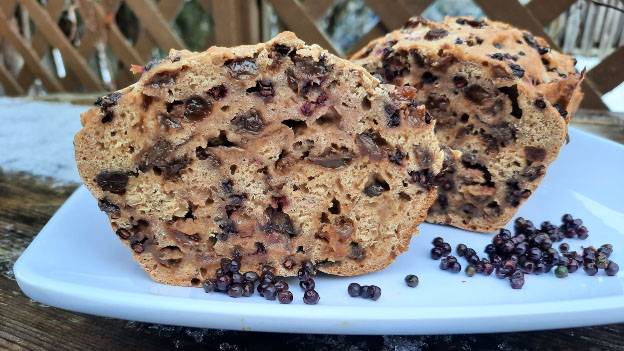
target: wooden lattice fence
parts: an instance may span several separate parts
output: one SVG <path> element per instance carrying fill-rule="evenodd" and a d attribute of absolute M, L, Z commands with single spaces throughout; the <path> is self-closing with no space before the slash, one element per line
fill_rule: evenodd
<path fill-rule="evenodd" d="M 130 73 L 129 68 L 131 64 L 144 64 L 151 59 L 167 53 L 170 48 L 187 48 L 201 50 L 213 45 L 227 46 L 257 42 L 269 38 L 271 32 L 269 16 L 277 16 L 285 28 L 291 30 L 308 43 L 316 43 L 337 54 L 343 56 L 358 49 L 372 39 L 402 26 L 410 16 L 421 14 L 436 0 L 350 0 L 361 2 L 372 11 L 378 20 L 367 32 L 363 33 L 351 48 L 344 50 L 334 43 L 319 24 L 319 20 L 338 3 L 349 0 L 73 0 L 0 0 L 0 51 L 2 58 L 0 65 L 0 83 L 7 95 L 22 95 L 39 91 L 49 93 L 83 91 L 96 92 L 115 89 L 132 83 L 138 78 Z M 611 23 L 608 29 L 610 45 L 616 43 L 610 54 L 586 74 L 584 108 L 605 108 L 600 97 L 624 81 L 624 48 L 618 47 L 624 39 L 619 11 L 594 5 L 581 17 L 569 10 L 588 0 L 532 0 L 525 7 L 517 0 L 473 0 L 489 18 L 506 21 L 548 39 L 552 48 L 559 49 L 560 38 L 552 39 L 544 28 L 550 25 L 549 34 L 560 35 L 556 28 L 577 25 L 581 29 L 572 32 L 580 38 L 588 37 L 587 32 L 591 30 L 594 41 L 578 39 L 589 52 L 597 37 L 600 45 L 600 33 L 608 33 L 606 29 L 590 29 L 592 23 Z M 184 6 L 193 6 L 195 24 L 184 18 L 187 28 L 210 26 L 206 35 L 191 45 L 177 27 Z M 130 14 L 130 20 L 122 21 L 121 14 Z M 622 0 L 605 0 L 615 4 L 620 7 Z M 568 38 L 567 46 L 577 42 Z"/>

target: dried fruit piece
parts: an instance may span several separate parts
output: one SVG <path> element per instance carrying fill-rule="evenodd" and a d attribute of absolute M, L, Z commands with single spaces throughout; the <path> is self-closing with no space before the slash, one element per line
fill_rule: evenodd
<path fill-rule="evenodd" d="M 383 159 L 389 148 L 389 144 L 386 140 L 382 138 L 380 134 L 371 130 L 369 130 L 358 135 L 356 139 L 357 146 L 362 154 L 369 156 L 370 159 L 374 161 L 379 161 Z"/>
<path fill-rule="evenodd" d="M 446 29 L 440 28 L 435 28 L 430 30 L 424 35 L 424 39 L 429 41 L 436 40 L 446 37 L 448 35 L 448 31 Z"/>
<path fill-rule="evenodd" d="M 270 80 L 256 80 L 256 86 L 246 89 L 246 93 L 253 93 L 267 101 L 270 101 L 271 98 L 275 96 L 275 92 L 273 84 Z"/>
<path fill-rule="evenodd" d="M 308 158 L 310 162 L 316 165 L 331 169 L 336 169 L 341 168 L 349 164 L 355 157 L 353 153 L 345 147 L 336 148 L 335 147 L 325 149 L 322 153 L 317 156 L 313 156 Z"/>
<path fill-rule="evenodd" d="M 196 95 L 186 99 L 184 102 L 184 118 L 189 121 L 196 122 L 200 121 L 212 112 L 212 105 L 207 100 L 200 96 Z"/>
<path fill-rule="evenodd" d="M 154 88 L 159 88 L 174 85 L 179 74 L 179 71 L 166 70 L 164 71 L 158 72 L 152 75 L 148 82 L 144 84 Z"/>
<path fill-rule="evenodd" d="M 102 190 L 117 194 L 121 194 L 125 192 L 129 179 L 128 172 L 122 171 L 105 171 L 98 174 L 95 180 Z"/>
<path fill-rule="evenodd" d="M 260 133 L 265 126 L 265 122 L 260 113 L 260 112 L 255 109 L 250 109 L 249 111 L 236 115 L 231 121 L 236 132 L 244 132 L 252 134 L 256 134 Z"/>

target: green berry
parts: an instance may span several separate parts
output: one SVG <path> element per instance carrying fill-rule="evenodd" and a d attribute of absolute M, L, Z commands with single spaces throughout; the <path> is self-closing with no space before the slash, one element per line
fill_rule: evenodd
<path fill-rule="evenodd" d="M 595 263 L 598 269 L 606 269 L 609 263 L 609 260 L 607 256 L 603 253 L 599 253 L 596 257 L 595 259 Z"/>
<path fill-rule="evenodd" d="M 471 277 L 475 275 L 476 271 L 476 267 L 474 265 L 470 264 L 465 268 L 465 272 L 468 277 Z"/>
<path fill-rule="evenodd" d="M 568 276 L 568 269 L 564 266 L 560 265 L 559 267 L 558 265 L 554 272 L 557 278 L 564 278 Z"/>

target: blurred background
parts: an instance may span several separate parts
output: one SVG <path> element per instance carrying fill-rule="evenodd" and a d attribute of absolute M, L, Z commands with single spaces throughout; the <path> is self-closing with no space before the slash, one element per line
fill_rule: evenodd
<path fill-rule="evenodd" d="M 370 40 L 402 26 L 410 16 L 420 14 L 429 19 L 442 20 L 445 15 L 487 17 L 508 22 L 549 40 L 551 46 L 578 58 L 578 69 L 588 68 L 583 108 L 624 110 L 624 65 L 624 50 L 618 49 L 624 42 L 624 2 L 620 0 L 416 0 L 92 0 L 0 0 L 0 95 L 44 97 L 53 98 L 59 93 L 99 93 L 124 87 L 139 79 L 128 71 L 131 64 L 143 65 L 150 60 L 166 56 L 170 48 L 184 48 L 195 51 L 203 50 L 213 45 L 228 46 L 266 41 L 283 30 L 291 30 L 308 43 L 316 43 L 341 56 L 354 52 Z"/>

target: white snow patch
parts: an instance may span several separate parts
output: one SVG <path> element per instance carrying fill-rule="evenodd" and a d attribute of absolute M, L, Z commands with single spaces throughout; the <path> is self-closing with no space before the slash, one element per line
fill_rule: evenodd
<path fill-rule="evenodd" d="M 81 182 L 75 163 L 73 141 L 74 135 L 81 129 L 80 114 L 88 109 L 88 106 L 73 105 L 66 103 L 57 103 L 30 101 L 23 99 L 0 97 L 0 167 L 5 171 L 21 171 L 40 176 L 53 178 L 61 183 Z"/>
<path fill-rule="evenodd" d="M 602 100 L 605 104 L 611 111 L 618 112 L 624 112 L 624 82 L 609 92 L 602 96 Z M 576 68 L 580 71 L 585 68 L 589 71 L 599 63 L 600 63 L 600 59 L 596 57 L 592 57 L 574 56 L 577 60 Z"/>

